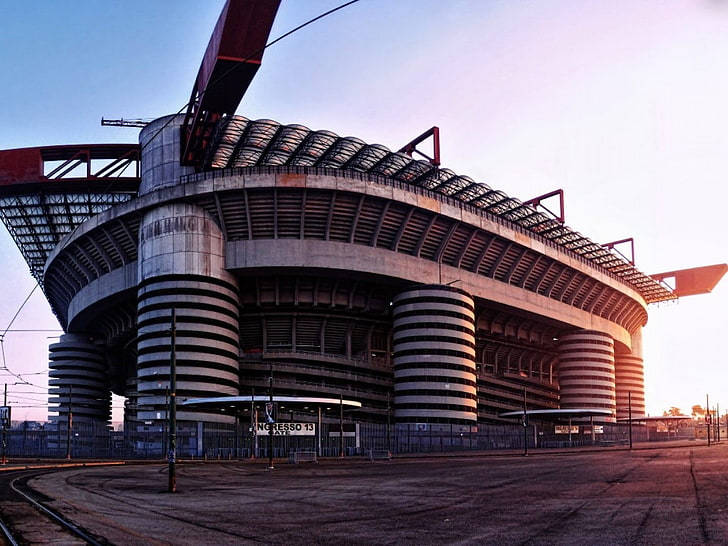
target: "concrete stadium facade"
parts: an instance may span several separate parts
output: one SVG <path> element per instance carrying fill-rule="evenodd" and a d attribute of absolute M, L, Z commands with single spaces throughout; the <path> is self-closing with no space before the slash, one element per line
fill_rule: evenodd
<path fill-rule="evenodd" d="M 51 349 L 51 402 L 60 426 L 66 422 L 71 394 L 83 411 L 74 410 L 74 420 L 109 422 L 109 391 L 127 397 L 127 418 L 145 422 L 164 420 L 169 382 L 171 312 L 176 311 L 177 400 L 266 393 L 269 369 L 274 370 L 276 394 L 350 399 L 363 404 L 354 419 L 384 423 L 390 413 L 396 422 L 471 425 L 500 421 L 499 413 L 522 408 L 524 393 L 529 409 L 608 408 L 612 415 L 606 422 L 626 415 L 629 392 L 634 416 L 645 414 L 641 329 L 647 321 L 647 304 L 657 288 L 627 264 L 610 269 L 590 255 L 606 257 L 601 247 L 567 229 L 554 236 L 560 225 L 501 193 L 402 154 L 325 131 L 232 117 L 219 124 L 206 170 L 196 173 L 179 163 L 179 116 L 157 119 L 141 131 L 141 182 L 137 196 L 90 217 L 62 239 L 49 256 L 43 274 L 43 288 L 66 333 Z M 177 416 L 181 421 L 231 422 L 231 415 L 181 408 Z M 463 190 L 481 192 L 465 200 Z M 495 195 L 498 201 L 476 203 Z M 82 395 L 94 403 L 80 404 Z"/>

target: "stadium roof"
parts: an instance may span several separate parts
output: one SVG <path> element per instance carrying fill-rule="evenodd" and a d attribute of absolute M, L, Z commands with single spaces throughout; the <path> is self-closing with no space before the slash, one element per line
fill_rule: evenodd
<path fill-rule="evenodd" d="M 229 116 L 218 123 L 204 170 L 223 168 L 262 166 L 289 166 L 345 169 L 379 175 L 424 188 L 454 198 L 518 225 L 587 260 L 634 287 L 649 303 L 675 299 L 676 295 L 667 287 L 637 269 L 630 263 L 601 244 L 596 243 L 552 217 L 500 191 L 444 168 L 440 168 L 427 161 L 417 160 L 404 153 L 394 152 L 379 144 L 367 144 L 356 137 L 341 137 L 329 131 L 313 131 L 301 125 L 284 125 L 267 119 L 252 121 L 241 116 Z"/>
<path fill-rule="evenodd" d="M 663 284 L 640 271 L 622 257 L 530 205 L 468 177 L 400 152 L 393 152 L 379 144 L 367 144 L 356 137 L 341 137 L 330 131 L 313 131 L 301 125 L 284 125 L 271 120 L 252 121 L 239 115 L 222 118 L 216 127 L 203 170 L 228 168 L 278 166 L 328 168 L 355 171 L 388 178 L 447 196 L 518 226 L 584 259 L 637 290 L 648 304 L 673 299 L 677 295 Z M 134 197 L 138 186 L 138 145 L 81 145 L 0 151 L 0 216 L 30 267 L 32 273 L 40 282 L 46 259 L 61 239 L 90 217 Z M 123 171 L 131 164 L 135 165 L 135 174 L 125 176 Z M 94 171 L 91 164 L 97 157 L 105 161 Z M 46 162 L 56 168 L 47 173 Z M 77 173 L 85 165 L 85 172 Z"/>
<path fill-rule="evenodd" d="M 42 282 L 43 267 L 49 255 L 63 237 L 89 218 L 115 205 L 128 201 L 137 194 L 139 183 L 139 144 L 84 144 L 25 148 L 0 151 L 0 216 L 29 266 L 34 277 Z"/>

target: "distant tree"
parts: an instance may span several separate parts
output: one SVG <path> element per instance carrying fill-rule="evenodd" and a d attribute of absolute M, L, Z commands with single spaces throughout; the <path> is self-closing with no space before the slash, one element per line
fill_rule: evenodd
<path fill-rule="evenodd" d="M 705 415 L 705 409 L 700 405 L 693 405 L 692 408 L 691 414 L 693 418 L 703 418 Z"/>
<path fill-rule="evenodd" d="M 663 413 L 664 416 L 677 416 L 682 415 L 682 412 L 680 408 L 673 406 Z"/>

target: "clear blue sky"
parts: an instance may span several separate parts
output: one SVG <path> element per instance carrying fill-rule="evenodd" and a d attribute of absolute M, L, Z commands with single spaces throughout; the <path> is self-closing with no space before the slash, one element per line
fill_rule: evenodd
<path fill-rule="evenodd" d="M 728 261 L 724 212 L 728 198 L 728 5 L 710 0 L 664 2 L 488 1 L 364 0 L 296 34 L 267 51 L 262 66 L 237 113 L 329 130 L 396 148 L 434 124 L 441 126 L 443 165 L 523 200 L 559 187 L 566 191 L 567 224 L 600 243 L 634 236 L 638 268 L 650 273 Z M 0 64 L 4 76 L 0 94 L 0 149 L 51 144 L 137 141 L 137 131 L 99 126 L 100 117 L 156 117 L 175 111 L 185 103 L 222 1 L 49 1 L 0 3 Z M 706 392 L 728 410 L 728 371 L 725 344 L 728 279 L 714 293 L 652 308 L 644 336 L 648 412 L 654 414 L 675 404 L 687 412 L 692 404 L 704 402 Z M 4 286 L 0 301 L 0 328 L 4 329 L 34 284 L 6 230 L 0 227 L 0 264 Z M 7 364 L 15 372 L 39 373 L 28 380 L 46 386 L 48 333 L 10 333 L 2 342 Z M 283 0 L 271 37 L 277 36 L 338 2 Z M 41 293 L 34 294 L 13 328 L 59 328 Z M 13 418 L 46 418 L 41 390 L 11 384 L 11 400 L 20 402 Z M 0 369 L 0 383 L 14 380 Z"/>

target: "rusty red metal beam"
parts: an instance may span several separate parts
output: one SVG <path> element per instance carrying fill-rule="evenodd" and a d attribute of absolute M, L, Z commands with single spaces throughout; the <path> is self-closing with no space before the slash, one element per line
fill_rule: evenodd
<path fill-rule="evenodd" d="M 438 167 L 441 163 L 440 158 L 440 150 L 439 129 L 436 125 L 432 127 L 414 139 L 398 150 L 398 152 L 408 154 L 411 158 L 415 152 L 424 157 L 434 166 Z M 428 139 L 431 136 L 433 140 L 433 156 L 431 157 L 417 149 L 417 145 Z"/>
<path fill-rule="evenodd" d="M 183 164 L 201 168 L 215 124 L 222 116 L 233 114 L 261 64 L 264 48 L 281 0 L 228 0 L 219 17 L 204 55 L 191 95 L 182 129 L 182 141 L 181 160 Z"/>
<path fill-rule="evenodd" d="M 728 264 L 717 264 L 715 265 L 705 266 L 649 275 L 659 282 L 663 282 L 669 279 L 674 279 L 674 285 L 673 292 L 679 297 L 710 293 L 722 278 L 728 270 Z"/>
<path fill-rule="evenodd" d="M 614 250 L 627 260 L 633 267 L 635 264 L 634 239 L 631 237 L 603 244 L 602 246 L 610 250 Z M 625 243 L 630 243 L 630 250 L 631 254 L 630 258 L 625 255 L 618 249 L 614 248 L 618 245 L 627 244 Z"/>
<path fill-rule="evenodd" d="M 535 208 L 540 206 L 549 212 L 558 221 L 563 224 L 565 222 L 564 195 L 563 189 L 558 189 L 551 192 L 544 194 L 523 202 L 522 205 L 529 205 Z M 558 215 L 543 205 L 543 201 L 555 196 L 559 196 L 559 213 Z"/>
<path fill-rule="evenodd" d="M 138 188 L 139 180 L 139 166 L 140 148 L 138 144 L 82 144 L 24 148 L 0 151 L 0 192 L 6 194 L 31 187 L 50 186 L 60 189 L 59 184 L 66 182 L 88 182 L 114 180 L 114 189 L 119 189 L 122 184 L 125 190 Z M 65 176 L 81 164 L 85 164 L 84 176 Z M 46 162 L 62 162 L 46 174 Z M 92 164 L 95 159 L 105 162 L 98 170 L 94 170 Z M 130 173 L 125 172 L 129 167 L 133 167 Z"/>

